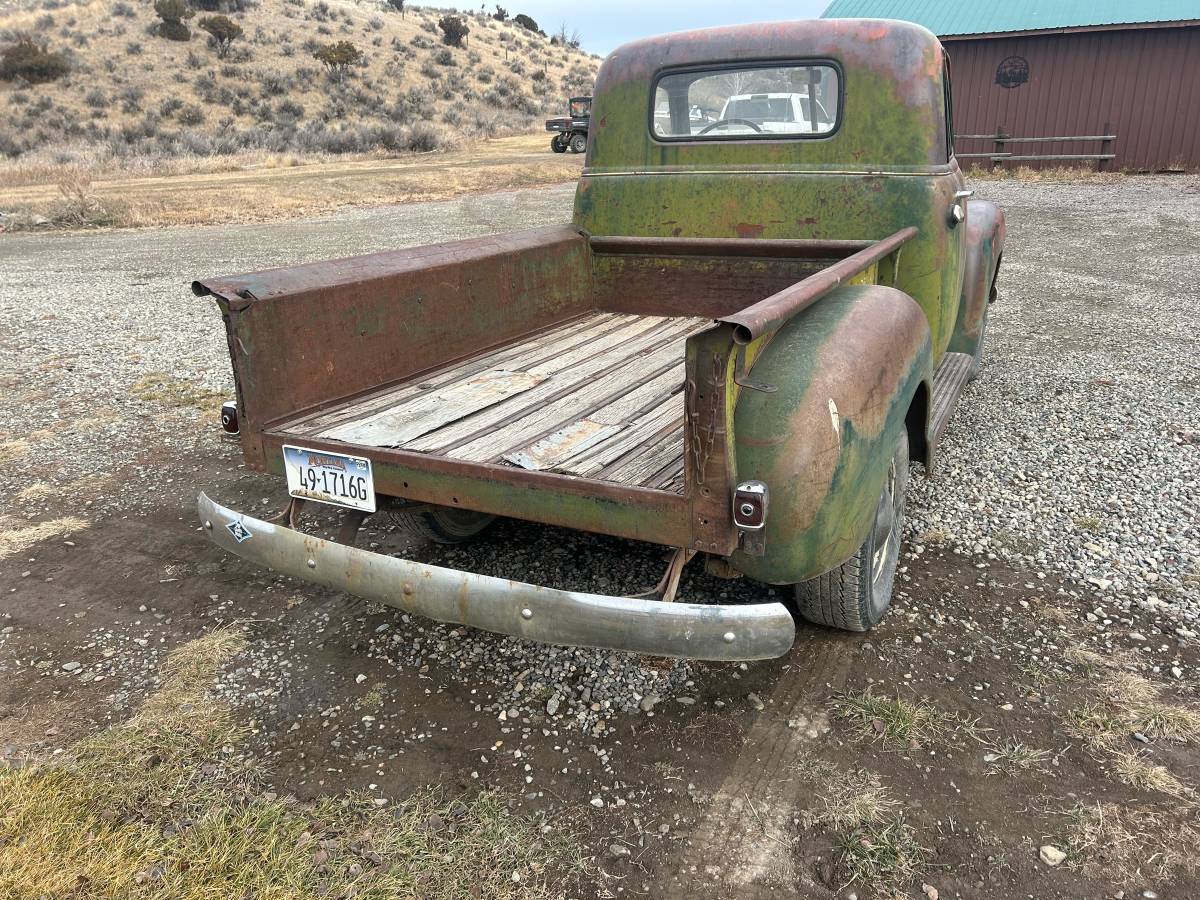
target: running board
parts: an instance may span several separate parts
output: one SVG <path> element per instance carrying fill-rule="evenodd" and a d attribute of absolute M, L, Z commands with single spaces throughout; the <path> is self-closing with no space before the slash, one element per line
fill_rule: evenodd
<path fill-rule="evenodd" d="M 947 352 L 943 357 L 934 375 L 932 390 L 932 398 L 929 419 L 929 445 L 934 448 L 939 444 L 942 435 L 957 405 L 958 399 L 971 377 L 973 358 L 971 354 Z"/>

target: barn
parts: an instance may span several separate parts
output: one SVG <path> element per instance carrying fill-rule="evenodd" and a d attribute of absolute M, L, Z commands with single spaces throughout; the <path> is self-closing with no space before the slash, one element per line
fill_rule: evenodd
<path fill-rule="evenodd" d="M 1009 0 L 1003 3 L 976 4 L 957 0 L 833 0 L 822 17 L 902 19 L 922 24 L 939 36 L 951 59 L 956 155 L 965 163 L 1011 165 L 1085 165 L 1135 171 L 1197 170 L 1200 166 L 1200 0 Z"/>

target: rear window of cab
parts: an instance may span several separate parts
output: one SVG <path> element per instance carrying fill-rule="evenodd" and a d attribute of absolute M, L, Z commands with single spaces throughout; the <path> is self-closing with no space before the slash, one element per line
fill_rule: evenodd
<path fill-rule="evenodd" d="M 831 61 L 807 61 L 790 63 L 777 62 L 663 72 L 655 81 L 650 127 L 653 138 L 663 141 L 692 141 L 825 138 L 837 130 L 841 113 L 841 80 L 839 68 Z"/>

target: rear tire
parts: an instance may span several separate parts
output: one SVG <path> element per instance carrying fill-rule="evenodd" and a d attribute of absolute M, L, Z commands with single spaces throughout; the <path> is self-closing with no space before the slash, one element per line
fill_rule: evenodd
<path fill-rule="evenodd" d="M 396 512 L 390 513 L 394 522 L 413 536 L 442 544 L 459 544 L 471 540 L 488 527 L 494 521 L 495 516 L 468 510 L 445 507 L 435 507 L 413 512 Z"/>
<path fill-rule="evenodd" d="M 587 136 L 582 133 L 572 133 L 569 143 L 569 147 L 572 152 L 577 154 L 586 152 L 587 142 Z"/>
<path fill-rule="evenodd" d="M 805 619 L 818 624 L 850 631 L 865 632 L 879 624 L 890 605 L 904 520 L 904 502 L 909 470 L 909 450 L 907 434 L 902 431 L 889 467 L 871 528 L 864 543 L 850 560 L 820 577 L 794 585 L 795 599 L 798 611 Z"/>

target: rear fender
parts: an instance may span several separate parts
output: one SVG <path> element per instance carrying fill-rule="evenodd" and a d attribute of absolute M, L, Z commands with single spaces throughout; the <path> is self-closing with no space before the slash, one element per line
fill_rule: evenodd
<path fill-rule="evenodd" d="M 770 490 L 763 557 L 736 551 L 730 562 L 748 576 L 767 583 L 790 584 L 816 577 L 848 560 L 865 540 L 895 446 L 908 425 L 910 408 L 931 375 L 931 336 L 925 313 L 910 296 L 893 288 L 875 285 L 842 286 L 788 322 L 772 339 L 753 365 L 753 381 L 776 387 L 771 393 L 742 389 L 734 414 L 738 481 L 759 480 Z M 923 412 L 912 417 L 917 428 L 924 429 Z"/>
<path fill-rule="evenodd" d="M 1005 223 L 1003 211 L 989 200 L 968 200 L 964 253 L 965 257 L 963 281 L 957 318 L 947 351 L 974 354 L 978 345 L 987 307 L 1002 253 L 1005 236 Z"/>

